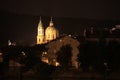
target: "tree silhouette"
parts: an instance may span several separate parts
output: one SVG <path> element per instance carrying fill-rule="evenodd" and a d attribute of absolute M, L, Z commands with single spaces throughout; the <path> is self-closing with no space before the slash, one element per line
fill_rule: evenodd
<path fill-rule="evenodd" d="M 114 41 L 110 41 L 106 48 L 106 60 L 108 61 L 108 65 L 111 67 L 112 71 L 118 71 L 118 70 L 120 66 L 120 57 L 119 59 L 120 55 L 119 52 L 120 54 L 120 43 L 116 41 L 112 40 Z"/>
<path fill-rule="evenodd" d="M 91 42 L 86 41 L 83 45 L 81 42 L 81 46 L 80 44 L 79 49 L 80 53 L 78 55 L 78 62 L 82 63 L 81 64 L 81 68 L 82 67 L 84 71 L 89 71 L 89 70 L 90 65 L 93 69 L 99 71 L 103 71 L 101 70 L 103 65 L 103 60 L 102 51 L 103 53 L 102 47 L 104 47 L 96 42 L 89 41 Z"/>
<path fill-rule="evenodd" d="M 62 46 L 60 50 L 61 51 L 59 51 L 55 54 L 57 54 L 57 60 L 60 64 L 62 67 L 66 68 L 70 66 L 71 66 L 71 62 L 72 52 L 71 51 L 72 49 L 70 45 L 64 45 L 66 46 Z"/>

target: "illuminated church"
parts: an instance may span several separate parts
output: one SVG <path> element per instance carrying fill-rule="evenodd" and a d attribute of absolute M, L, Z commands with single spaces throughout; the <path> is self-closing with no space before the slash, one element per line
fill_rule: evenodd
<path fill-rule="evenodd" d="M 52 16 L 48 27 L 45 29 L 44 28 L 42 24 L 41 17 L 38 25 L 37 34 L 37 44 L 43 44 L 55 39 L 58 37 L 59 37 L 59 33 L 57 29 L 54 27 L 54 22 L 53 24 Z"/>

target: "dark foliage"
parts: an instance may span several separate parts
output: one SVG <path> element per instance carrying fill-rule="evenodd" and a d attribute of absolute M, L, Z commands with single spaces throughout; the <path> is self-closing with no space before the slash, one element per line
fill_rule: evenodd
<path fill-rule="evenodd" d="M 62 46 L 60 50 L 60 52 L 59 50 L 57 54 L 56 52 L 57 56 L 57 60 L 63 68 L 68 68 L 66 67 L 71 66 L 71 62 L 72 52 L 71 51 L 72 49 L 70 45 L 64 45 L 66 46 Z"/>
<path fill-rule="evenodd" d="M 81 42 L 81 45 L 79 47 L 80 54 L 78 54 L 78 62 L 80 62 L 82 67 L 84 71 L 89 71 L 89 66 L 92 66 L 93 67 L 93 71 L 96 71 L 101 73 L 102 71 L 102 73 L 108 71 L 116 71 L 120 69 L 119 66 L 120 68 L 120 60 L 119 56 L 120 58 L 119 52 L 120 54 L 120 43 L 114 40 L 113 40 L 108 43 L 103 40 L 101 40 L 98 42 L 86 41 L 86 42 L 82 44 Z"/>

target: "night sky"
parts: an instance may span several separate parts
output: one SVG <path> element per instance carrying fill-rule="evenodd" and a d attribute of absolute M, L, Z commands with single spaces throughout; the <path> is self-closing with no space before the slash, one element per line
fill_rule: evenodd
<path fill-rule="evenodd" d="M 35 43 L 36 39 L 37 27 L 39 21 L 39 17 L 42 16 L 42 19 L 44 27 L 48 27 L 50 18 L 52 15 L 55 26 L 60 32 L 61 33 L 81 33 L 84 27 L 91 26 L 101 27 L 106 26 L 108 27 L 113 26 L 116 24 L 120 24 L 120 1 L 118 0 L 75 0 L 1 0 L 0 5 L 0 21 L 1 19 L 0 26 L 0 44 L 6 44 L 8 39 L 9 39 L 18 43 L 22 43 L 31 44 Z"/>

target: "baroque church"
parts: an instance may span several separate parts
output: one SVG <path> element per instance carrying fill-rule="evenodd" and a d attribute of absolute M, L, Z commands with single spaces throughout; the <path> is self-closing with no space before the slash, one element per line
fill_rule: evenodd
<path fill-rule="evenodd" d="M 53 24 L 52 16 L 48 27 L 45 29 L 44 28 L 42 24 L 42 22 L 41 17 L 39 23 L 38 22 L 37 36 L 37 44 L 43 44 L 55 39 L 58 37 L 59 37 L 59 33 L 57 29 L 54 27 L 54 22 Z"/>

